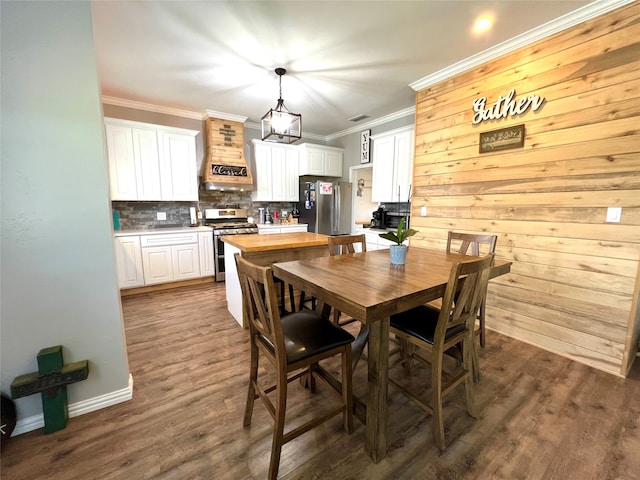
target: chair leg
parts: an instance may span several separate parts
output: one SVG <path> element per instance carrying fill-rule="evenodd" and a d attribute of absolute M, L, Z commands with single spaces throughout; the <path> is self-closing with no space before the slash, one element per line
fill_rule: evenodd
<path fill-rule="evenodd" d="M 352 356 L 351 347 L 349 344 L 342 355 L 342 399 L 345 406 L 345 409 L 343 413 L 343 422 L 345 431 L 350 435 L 353 431 L 353 407 L 352 384 Z"/>
<path fill-rule="evenodd" d="M 308 380 L 308 386 L 309 390 L 312 394 L 316 392 L 316 379 L 313 373 L 315 368 L 318 364 L 310 364 L 308 368 L 308 374 L 307 372 Z"/>
<path fill-rule="evenodd" d="M 254 344 L 252 339 L 251 341 L 249 382 L 243 425 L 248 426 L 250 425 L 254 404 L 256 394 L 255 387 L 257 381 L 258 367 L 259 351 L 256 345 Z"/>
<path fill-rule="evenodd" d="M 480 383 L 481 377 L 479 365 L 479 361 L 477 349 L 474 338 L 474 342 L 470 346 L 471 361 L 470 370 L 472 374 L 473 382 L 476 383 Z"/>
<path fill-rule="evenodd" d="M 475 380 L 473 377 L 472 372 L 478 362 L 474 352 L 475 348 L 475 335 L 472 331 L 470 337 L 463 344 L 463 365 L 465 370 L 470 373 L 467 374 L 464 380 L 464 386 L 466 403 L 468 412 L 471 417 L 477 418 L 477 413 L 475 403 L 475 385 L 474 387 Z M 472 345 L 466 345 L 470 343 Z"/>
<path fill-rule="evenodd" d="M 368 341 L 369 331 L 368 325 L 362 324 L 359 332 L 355 340 L 352 344 L 352 372 L 354 372 L 359 361 L 362 356 L 365 347 Z"/>
<path fill-rule="evenodd" d="M 287 397 L 287 385 L 288 385 L 286 372 L 279 372 L 277 380 L 276 397 L 274 425 L 271 456 L 268 475 L 269 480 L 276 480 L 278 472 L 284 433 L 285 417 Z"/>
<path fill-rule="evenodd" d="M 295 304 L 295 299 L 293 286 L 290 284 L 288 285 L 289 293 L 289 297 L 291 309 L 291 312 L 295 312 L 296 311 Z"/>
<path fill-rule="evenodd" d="M 442 372 L 443 356 L 442 351 L 433 355 L 432 362 L 432 405 L 433 413 L 431 426 L 436 446 L 443 452 L 445 448 L 444 427 L 442 397 Z"/>
<path fill-rule="evenodd" d="M 483 300 L 482 304 L 481 304 L 479 312 L 480 335 L 480 345 L 483 349 L 485 347 L 486 341 L 485 336 L 486 338 L 485 325 L 485 301 Z"/>
<path fill-rule="evenodd" d="M 403 350 L 402 355 L 404 359 L 403 363 L 408 375 L 411 376 L 413 375 L 413 368 L 414 356 L 416 353 L 416 346 L 406 340 L 400 339 Z"/>

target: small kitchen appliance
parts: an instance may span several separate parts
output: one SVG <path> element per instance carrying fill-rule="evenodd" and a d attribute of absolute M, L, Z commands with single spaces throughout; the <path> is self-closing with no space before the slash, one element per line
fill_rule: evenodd
<path fill-rule="evenodd" d="M 405 220 L 405 227 L 409 228 L 410 212 L 399 212 L 387 211 L 385 214 L 385 228 L 392 229 L 397 229 L 401 220 L 404 218 Z"/>
<path fill-rule="evenodd" d="M 386 224 L 387 223 L 386 216 L 386 212 L 384 208 L 380 207 L 375 211 L 374 211 L 372 215 L 373 217 L 371 223 L 371 228 L 386 229 Z"/>
<path fill-rule="evenodd" d="M 224 243 L 220 237 L 227 235 L 250 234 L 258 234 L 258 228 L 256 224 L 248 222 L 247 211 L 241 208 L 214 208 L 212 209 L 205 209 L 205 225 L 213 228 L 214 265 L 215 267 L 215 281 L 220 282 L 225 280 L 224 249 Z"/>

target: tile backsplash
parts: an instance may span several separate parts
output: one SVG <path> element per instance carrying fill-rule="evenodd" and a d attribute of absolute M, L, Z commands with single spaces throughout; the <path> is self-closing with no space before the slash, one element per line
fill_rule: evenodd
<path fill-rule="evenodd" d="M 220 208 L 231 207 L 246 208 L 248 217 L 253 217 L 257 221 L 259 207 L 267 207 L 280 210 L 285 209 L 290 211 L 294 204 L 290 202 L 252 202 L 251 192 L 209 191 L 200 189 L 198 202 L 187 202 L 137 201 L 112 201 L 112 210 L 117 213 L 121 230 L 153 228 L 160 226 L 189 226 L 190 222 L 189 207 L 195 207 L 203 212 L 208 208 Z M 166 215 L 166 220 L 158 220 L 156 215 L 163 211 Z"/>

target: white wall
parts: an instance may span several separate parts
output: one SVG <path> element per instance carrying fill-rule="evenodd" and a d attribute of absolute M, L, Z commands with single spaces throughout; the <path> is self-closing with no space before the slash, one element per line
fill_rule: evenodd
<path fill-rule="evenodd" d="M 1 57 L 2 65 L 1 102 L 1 272 L 0 283 L 1 389 L 5 394 L 16 376 L 37 370 L 36 355 L 40 349 L 62 344 L 66 363 L 88 359 L 90 364 L 89 379 L 67 387 L 70 405 L 128 389 L 129 373 L 120 302 L 116 278 L 101 107 L 93 40 L 90 2 L 1 2 Z M 42 414 L 40 394 L 16 400 L 19 420 Z"/>

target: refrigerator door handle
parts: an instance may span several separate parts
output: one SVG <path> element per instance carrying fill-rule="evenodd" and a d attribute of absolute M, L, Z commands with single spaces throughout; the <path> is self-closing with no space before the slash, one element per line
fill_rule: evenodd
<path fill-rule="evenodd" d="M 340 226 L 340 218 L 341 192 L 339 183 L 334 185 L 333 208 L 333 219 L 332 234 L 337 234 L 341 232 L 339 232 Z"/>

